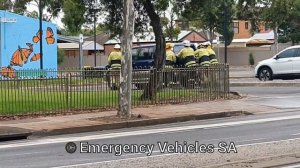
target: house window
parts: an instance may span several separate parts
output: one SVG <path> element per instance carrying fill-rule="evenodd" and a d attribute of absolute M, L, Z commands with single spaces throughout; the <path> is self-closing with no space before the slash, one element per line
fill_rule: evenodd
<path fill-rule="evenodd" d="M 233 25 L 234 27 L 234 33 L 237 34 L 239 33 L 239 22 L 238 21 L 234 21 Z"/>
<path fill-rule="evenodd" d="M 248 30 L 249 28 L 249 23 L 247 22 L 245 22 L 245 29 Z"/>

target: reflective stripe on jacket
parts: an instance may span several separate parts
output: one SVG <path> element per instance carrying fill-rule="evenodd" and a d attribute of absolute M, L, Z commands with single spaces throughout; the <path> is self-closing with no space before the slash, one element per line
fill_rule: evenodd
<path fill-rule="evenodd" d="M 195 54 L 194 50 L 190 47 L 186 47 L 184 48 L 179 52 L 178 57 L 182 59 L 183 60 L 183 64 L 187 67 L 189 67 L 196 66 L 195 55 Z"/>
<path fill-rule="evenodd" d="M 196 49 L 195 55 L 197 59 L 197 62 L 202 66 L 209 66 L 210 64 L 210 58 L 209 58 L 207 49 L 202 48 L 197 50 Z"/>
<path fill-rule="evenodd" d="M 110 66 L 111 64 L 111 67 L 115 69 L 116 67 L 116 69 L 121 68 L 121 65 L 122 55 L 121 51 L 114 51 L 110 53 L 108 57 L 108 62 Z"/>

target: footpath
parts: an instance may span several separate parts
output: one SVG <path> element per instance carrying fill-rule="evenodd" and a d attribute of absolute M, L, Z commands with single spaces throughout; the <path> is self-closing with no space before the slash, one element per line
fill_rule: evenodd
<path fill-rule="evenodd" d="M 247 98 L 232 100 L 221 100 L 210 102 L 170 105 L 163 105 L 151 106 L 144 108 L 137 108 L 133 109 L 134 118 L 128 120 L 116 117 L 118 111 L 109 111 L 89 113 L 80 114 L 43 117 L 22 119 L 18 120 L 0 121 L 0 141 L 15 139 L 21 139 L 31 135 L 40 136 L 56 135 L 63 134 L 105 130 L 126 128 L 133 127 L 153 125 L 187 121 L 194 120 L 200 120 L 234 116 L 255 114 L 273 112 L 279 112 L 282 110 L 273 107 L 258 105 L 254 105 L 251 98 Z M 300 85 L 300 80 L 289 81 L 277 80 L 266 82 L 261 82 L 257 79 L 254 78 L 254 69 L 249 67 L 232 67 L 230 70 L 230 80 L 231 86 L 275 86 L 291 86 Z"/>

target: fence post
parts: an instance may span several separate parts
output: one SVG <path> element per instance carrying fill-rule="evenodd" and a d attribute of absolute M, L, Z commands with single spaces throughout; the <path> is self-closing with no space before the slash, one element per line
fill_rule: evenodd
<path fill-rule="evenodd" d="M 71 74 L 69 72 L 67 75 L 65 88 L 66 92 L 66 100 L 67 108 L 69 109 L 70 106 L 69 105 L 70 101 L 69 103 L 69 87 L 70 83 L 69 85 L 70 80 L 71 76 L 70 78 Z"/>

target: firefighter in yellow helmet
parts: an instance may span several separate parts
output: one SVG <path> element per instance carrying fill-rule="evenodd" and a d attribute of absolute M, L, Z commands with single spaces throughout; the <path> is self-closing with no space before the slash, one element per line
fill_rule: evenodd
<path fill-rule="evenodd" d="M 123 58 L 120 45 L 118 44 L 117 43 L 114 47 L 114 50 L 109 54 L 108 58 L 108 62 L 111 67 L 111 71 L 109 77 L 110 75 L 110 79 L 108 83 L 109 83 L 112 90 L 117 90 L 119 87 L 120 73 L 121 65 L 121 61 Z"/>
<path fill-rule="evenodd" d="M 212 44 L 210 42 L 206 42 L 205 45 L 207 50 L 209 54 L 211 66 L 212 65 L 220 64 L 219 63 L 217 59 L 215 51 L 212 49 Z"/>
<path fill-rule="evenodd" d="M 195 55 L 197 63 L 199 63 L 200 66 L 210 66 L 210 59 L 208 50 L 206 49 L 203 43 L 200 43 L 197 50 L 195 51 Z"/>
<path fill-rule="evenodd" d="M 184 47 L 178 54 L 178 57 L 179 59 L 183 65 L 183 66 L 188 67 L 192 67 L 196 66 L 195 54 L 193 49 L 189 46 L 191 46 L 190 41 L 186 40 L 183 41 Z"/>
<path fill-rule="evenodd" d="M 108 62 L 112 69 L 121 69 L 121 65 L 122 55 L 121 48 L 119 44 L 117 44 L 114 46 L 114 50 L 109 54 L 108 58 Z"/>
<path fill-rule="evenodd" d="M 174 52 L 172 51 L 173 45 L 172 43 L 167 43 L 166 46 L 166 57 L 165 68 L 173 68 L 175 66 L 176 62 L 176 56 Z"/>
<path fill-rule="evenodd" d="M 173 48 L 173 44 L 171 43 L 167 43 L 166 46 L 166 57 L 164 73 L 164 87 L 167 87 L 174 77 L 172 69 L 173 69 L 176 64 L 176 56 L 172 49 Z"/>

